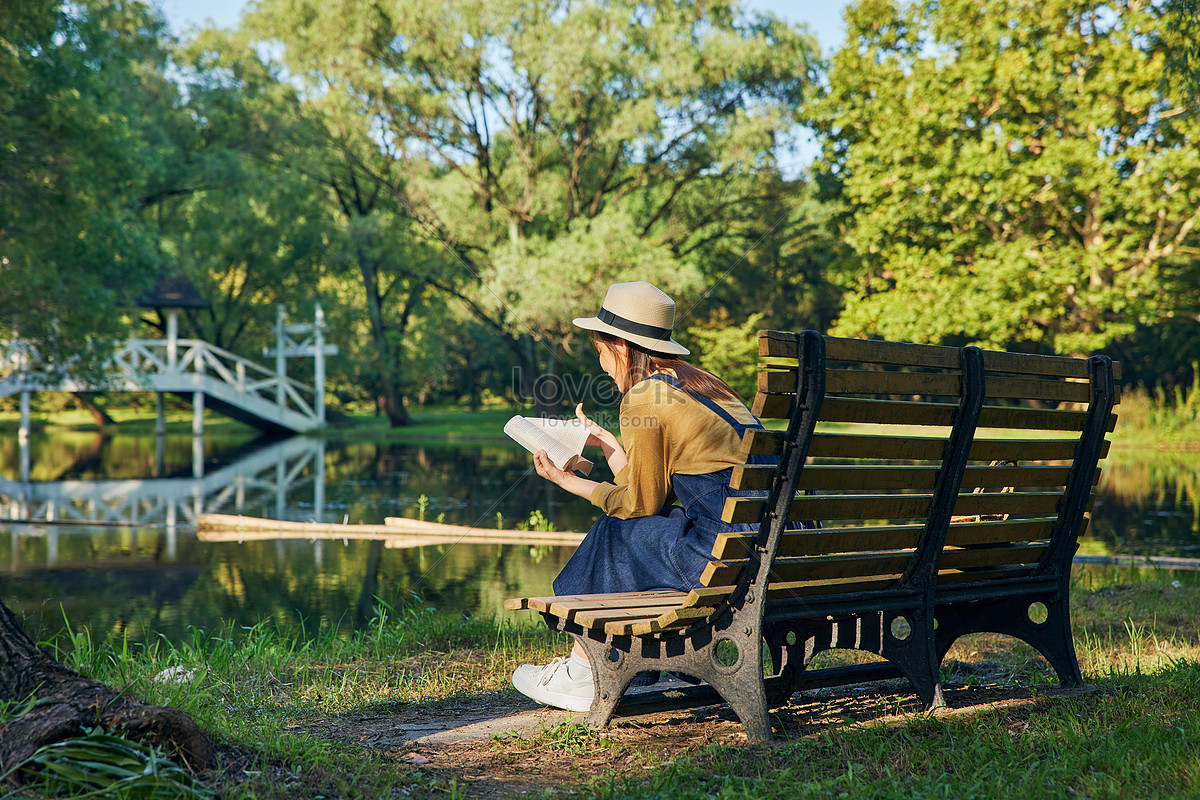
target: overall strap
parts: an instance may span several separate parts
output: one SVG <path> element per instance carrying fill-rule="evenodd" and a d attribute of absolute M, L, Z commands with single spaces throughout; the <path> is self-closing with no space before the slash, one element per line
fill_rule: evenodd
<path fill-rule="evenodd" d="M 713 400 L 703 395 L 686 391 L 675 377 L 664 373 L 656 373 L 647 377 L 660 380 L 675 388 L 685 392 L 691 397 L 704 405 L 733 427 L 739 438 L 743 437 L 746 429 L 762 429 L 762 424 L 755 418 L 754 424 L 746 424 L 738 422 L 730 413 Z"/>

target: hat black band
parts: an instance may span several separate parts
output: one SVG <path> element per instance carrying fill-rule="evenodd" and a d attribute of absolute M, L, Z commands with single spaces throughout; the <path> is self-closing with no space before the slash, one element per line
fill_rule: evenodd
<path fill-rule="evenodd" d="M 670 340 L 671 329 L 636 322 L 617 315 L 602 307 L 596 317 L 601 321 L 629 333 L 659 340 Z"/>

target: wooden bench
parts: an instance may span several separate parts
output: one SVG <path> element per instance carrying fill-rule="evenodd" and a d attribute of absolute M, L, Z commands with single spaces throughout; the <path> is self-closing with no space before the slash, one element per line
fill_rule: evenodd
<path fill-rule="evenodd" d="M 1116 401 L 1114 366 L 1106 356 L 1082 359 L 826 337 L 814 332 L 760 332 L 758 389 L 752 411 L 762 419 L 787 419 L 787 431 L 748 431 L 742 446 L 747 455 L 776 455 L 778 466 L 748 465 L 735 469 L 731 486 L 753 494 L 728 500 L 723 517 L 728 522 L 758 522 L 758 532 L 720 536 L 698 590 L 507 600 L 506 608 L 539 610 L 552 627 L 578 636 L 592 662 L 596 691 L 588 722 L 606 726 L 634 675 L 648 669 L 690 674 L 712 686 L 740 717 L 751 741 L 770 738 L 769 707 L 785 703 L 797 688 L 904 675 L 929 707 L 941 706 L 940 662 L 955 639 L 970 632 L 997 632 L 1023 639 L 1045 656 L 1064 686 L 1082 683 L 1071 637 L 1068 603 L 1071 560 L 1088 517 Z M 815 654 L 835 647 L 874 653 L 885 660 L 822 671 L 805 670 Z M 788 530 L 787 520 L 822 520 L 820 530 Z"/>

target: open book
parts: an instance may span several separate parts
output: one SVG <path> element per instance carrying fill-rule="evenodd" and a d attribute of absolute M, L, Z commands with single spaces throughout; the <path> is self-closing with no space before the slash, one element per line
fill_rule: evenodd
<path fill-rule="evenodd" d="M 544 449 L 553 463 L 562 470 L 576 470 L 588 476 L 593 463 L 580 455 L 588 437 L 588 430 L 576 419 L 524 417 L 518 415 L 511 418 L 504 427 L 503 431 L 531 453 Z"/>

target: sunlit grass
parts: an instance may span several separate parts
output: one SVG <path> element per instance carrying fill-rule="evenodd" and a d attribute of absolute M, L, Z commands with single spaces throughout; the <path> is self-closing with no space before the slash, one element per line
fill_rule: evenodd
<path fill-rule="evenodd" d="M 537 734 L 497 736 L 491 748 L 499 760 L 516 762 L 532 753 L 555 753 L 566 759 L 642 764 L 643 777 L 589 781 L 586 769 L 574 789 L 594 797 L 1006 797 L 1005 786 L 1034 785 L 1038 797 L 1184 796 L 1200 787 L 1192 744 L 1200 733 L 1200 575 L 1144 569 L 1078 568 L 1071 591 L 1076 648 L 1086 681 L 1098 687 L 1096 695 L 1072 699 L 1044 698 L 1017 710 L 990 710 L 966 718 L 903 716 L 904 723 L 846 723 L 764 748 L 725 744 L 680 752 L 656 744 L 653 736 L 634 742 L 575 723 L 550 726 Z M 252 754 L 259 766 L 248 770 L 236 789 L 216 787 L 229 797 L 448 795 L 459 791 L 454 774 L 424 772 L 383 753 L 301 733 L 321 721 L 359 713 L 410 714 L 411 710 L 491 693 L 513 693 L 508 677 L 517 663 L 545 661 L 563 651 L 566 641 L 526 614 L 494 618 L 449 616 L 412 601 L 381 606 L 369 627 L 351 633 L 321 632 L 313 636 L 265 624 L 234 632 L 193 631 L 191 639 L 174 645 L 162 640 L 134 648 L 77 632 L 60 644 L 58 658 L 74 668 L 147 701 L 180 707 L 218 737 Z M 1052 671 L 1031 648 L 1001 636 L 977 635 L 960 640 L 946 659 L 985 667 L 983 682 L 1046 687 L 1057 683 Z"/>

